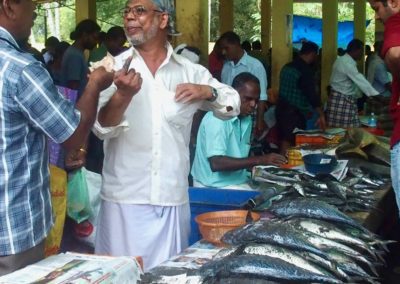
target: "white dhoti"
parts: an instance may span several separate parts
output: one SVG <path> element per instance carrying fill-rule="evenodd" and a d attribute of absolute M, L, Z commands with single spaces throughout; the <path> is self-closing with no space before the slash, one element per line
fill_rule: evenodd
<path fill-rule="evenodd" d="M 167 260 L 173 256 L 178 254 L 188 246 L 188 241 L 190 233 L 190 208 L 189 203 L 179 206 L 161 206 L 121 204 L 102 200 L 96 236 L 95 249 L 95 253 L 99 254 L 117 256 L 139 256 L 143 258 L 144 270 L 147 271 Z"/>

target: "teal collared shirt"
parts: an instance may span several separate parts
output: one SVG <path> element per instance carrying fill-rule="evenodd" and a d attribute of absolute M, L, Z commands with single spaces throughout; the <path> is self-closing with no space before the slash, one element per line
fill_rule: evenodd
<path fill-rule="evenodd" d="M 244 72 L 248 72 L 252 74 L 258 78 L 260 82 L 260 100 L 265 101 L 267 100 L 267 76 L 265 68 L 259 60 L 255 58 L 250 56 L 245 52 L 244 54 L 237 64 L 235 65 L 233 61 L 225 61 L 222 71 L 221 76 L 221 82 L 231 86 L 234 78 L 239 74 Z"/>
<path fill-rule="evenodd" d="M 224 121 L 217 118 L 209 111 L 202 120 L 198 133 L 195 157 L 191 173 L 192 173 L 193 179 L 206 186 L 213 187 L 224 187 L 232 185 L 242 184 L 248 182 L 249 176 L 246 170 L 242 170 L 227 172 L 212 172 L 209 160 L 208 159 L 214 156 L 225 156 L 235 158 L 244 158 L 248 157 L 250 148 L 250 139 L 252 127 L 252 118 L 249 116 L 242 118 L 237 117 Z"/>

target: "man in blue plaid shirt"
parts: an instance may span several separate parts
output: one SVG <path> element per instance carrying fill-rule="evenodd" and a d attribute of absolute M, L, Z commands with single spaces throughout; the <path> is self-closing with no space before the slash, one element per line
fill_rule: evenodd
<path fill-rule="evenodd" d="M 78 154 L 85 151 L 78 151 L 85 142 L 96 115 L 99 93 L 113 82 L 128 89 L 133 80 L 137 85 L 138 75 L 134 71 L 122 70 L 115 73 L 106 72 L 104 68 L 97 69 L 90 74 L 89 81 L 83 95 L 75 107 L 58 93 L 49 74 L 41 63 L 37 61 L 29 54 L 21 50 L 17 42 L 22 42 L 28 38 L 36 16 L 34 3 L 30 0 L 1 0 L 0 5 L 0 276 L 11 272 L 44 258 L 44 240 L 53 224 L 49 185 L 48 152 L 46 144 L 47 136 L 74 153 L 77 165 L 82 162 Z M 74 165 L 75 159 L 69 164 Z M 127 93 L 134 93 L 129 89 Z"/>

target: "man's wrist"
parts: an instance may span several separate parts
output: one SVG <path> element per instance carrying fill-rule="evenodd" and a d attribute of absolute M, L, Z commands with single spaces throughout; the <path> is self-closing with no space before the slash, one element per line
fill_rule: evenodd
<path fill-rule="evenodd" d="M 254 162 L 253 166 L 261 165 L 261 161 L 260 156 L 253 156 L 253 162 Z"/>
<path fill-rule="evenodd" d="M 214 88 L 211 87 L 211 97 L 207 99 L 209 102 L 213 102 L 217 100 L 218 96 L 218 91 Z"/>
<path fill-rule="evenodd" d="M 94 95 L 100 96 L 99 95 L 101 92 L 102 91 L 100 87 L 99 88 L 99 84 L 93 81 L 90 81 L 90 79 L 85 88 L 85 92 L 86 90 L 93 93 L 94 93 Z"/>
<path fill-rule="evenodd" d="M 133 97 L 134 96 L 130 94 L 123 91 L 119 89 L 118 88 L 112 97 L 113 100 L 122 103 L 130 103 Z"/>

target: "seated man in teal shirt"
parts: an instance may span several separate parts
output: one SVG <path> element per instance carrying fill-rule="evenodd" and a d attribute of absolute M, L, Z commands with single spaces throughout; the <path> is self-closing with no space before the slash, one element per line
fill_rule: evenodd
<path fill-rule="evenodd" d="M 194 186 L 199 187 L 238 188 L 249 188 L 247 184 L 249 177 L 247 170 L 256 165 L 272 165 L 279 166 L 286 163 L 286 158 L 278 154 L 272 153 L 268 155 L 249 157 L 251 130 L 252 132 L 252 121 L 251 114 L 255 111 L 260 95 L 260 88 L 259 79 L 247 71 L 236 76 L 233 81 L 232 85 L 239 93 L 241 100 L 240 116 L 224 121 L 214 117 L 212 113 L 208 112 L 203 119 L 200 126 L 197 139 L 197 144 L 195 157 L 191 173 L 194 181 Z"/>

